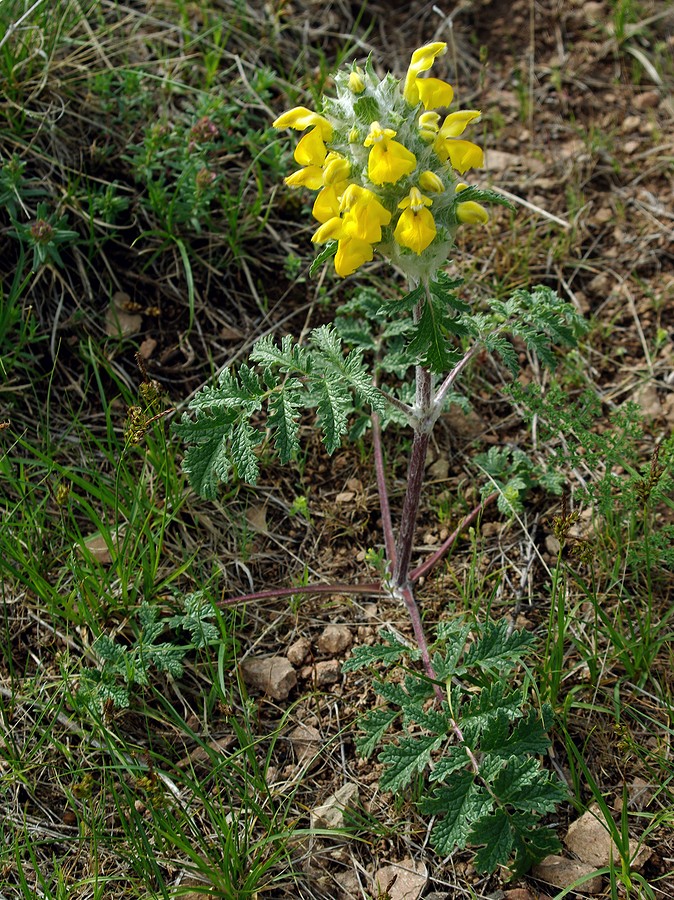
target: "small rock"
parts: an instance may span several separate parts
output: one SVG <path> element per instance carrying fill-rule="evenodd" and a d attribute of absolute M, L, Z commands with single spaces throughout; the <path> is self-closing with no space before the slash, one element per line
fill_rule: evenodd
<path fill-rule="evenodd" d="M 313 679 L 315 686 L 319 687 L 333 684 L 340 680 L 341 674 L 339 661 L 335 660 L 328 660 L 315 663 L 313 666 L 307 666 L 302 669 L 301 673 L 302 679 Z"/>
<path fill-rule="evenodd" d="M 636 109 L 640 110 L 651 109 L 657 107 L 660 101 L 660 96 L 657 90 L 649 90 L 636 95 L 633 99 L 633 104 Z"/>
<path fill-rule="evenodd" d="M 655 385 L 651 383 L 645 383 L 634 392 L 632 399 L 639 406 L 644 417 L 647 421 L 651 421 L 662 414 L 662 405 L 659 398 L 657 389 Z"/>
<path fill-rule="evenodd" d="M 337 655 L 350 648 L 353 638 L 350 630 L 347 625 L 339 624 L 327 625 L 317 640 L 316 644 L 319 651 L 326 655 Z"/>
<path fill-rule="evenodd" d="M 243 661 L 240 667 L 244 680 L 248 687 L 267 694 L 277 700 L 285 700 L 298 681 L 295 670 L 286 657 L 249 658 Z"/>
<path fill-rule="evenodd" d="M 352 869 L 347 870 L 335 873 L 333 876 L 338 885 L 340 900 L 349 900 L 362 896 L 361 886 L 356 872 Z"/>
<path fill-rule="evenodd" d="M 447 480 L 449 473 L 449 458 L 445 455 L 440 455 L 428 468 L 428 475 L 434 480 L 442 481 Z"/>
<path fill-rule="evenodd" d="M 595 867 L 583 862 L 573 860 L 560 856 L 549 856 L 531 869 L 534 877 L 560 888 L 564 889 L 580 879 L 591 874 L 595 871 Z M 596 875 L 583 882 L 581 890 L 585 894 L 597 894 L 602 891 L 603 879 L 602 875 Z"/>
<path fill-rule="evenodd" d="M 612 858 L 616 861 L 619 857 L 619 852 L 609 833 L 607 827 L 601 819 L 602 814 L 598 806 L 594 805 L 569 826 L 564 842 L 568 849 L 586 863 L 595 868 L 607 866 Z M 637 869 L 644 864 L 652 853 L 644 846 L 632 864 Z M 639 847 L 637 840 L 629 840 L 630 858 L 634 857 Z"/>
<path fill-rule="evenodd" d="M 349 782 L 341 787 L 322 804 L 311 811 L 310 820 L 311 828 L 323 828 L 336 829 L 344 827 L 344 810 L 359 803 L 359 790 L 357 784 Z"/>
<path fill-rule="evenodd" d="M 397 863 L 392 863 L 379 868 L 373 878 L 374 896 L 385 896 L 391 900 L 418 900 L 424 889 L 428 880 L 428 873 L 426 865 L 422 862 L 416 862 L 409 858 Z"/>
<path fill-rule="evenodd" d="M 318 755 L 323 744 L 322 736 L 316 727 L 310 725 L 302 724 L 293 729 L 288 735 L 288 737 L 294 752 L 298 766 L 302 767 L 306 767 L 308 772 L 315 767 L 319 761 Z"/>
<path fill-rule="evenodd" d="M 642 119 L 640 116 L 632 115 L 628 116 L 623 120 L 621 129 L 623 133 L 628 133 L 636 131 L 639 129 Z"/>
<path fill-rule="evenodd" d="M 125 337 L 136 333 L 140 330 L 142 323 L 142 316 L 135 312 L 136 307 L 131 301 L 129 295 L 118 290 L 113 295 L 105 316 L 105 326 L 106 334 L 115 337 Z"/>
<path fill-rule="evenodd" d="M 355 493 L 351 491 L 340 492 L 335 498 L 335 501 L 340 504 L 345 503 L 350 503 L 355 497 Z"/>
<path fill-rule="evenodd" d="M 139 355 L 145 360 L 149 360 L 157 346 L 157 340 L 148 336 L 140 343 L 138 350 Z"/>
<path fill-rule="evenodd" d="M 300 637 L 289 646 L 286 652 L 286 656 L 292 665 L 299 667 L 304 661 L 310 652 L 311 646 L 310 641 L 305 637 Z"/>
<path fill-rule="evenodd" d="M 545 540 L 545 546 L 546 550 L 551 556 L 555 557 L 559 554 L 560 548 L 560 543 L 557 537 L 553 534 L 547 534 Z"/>

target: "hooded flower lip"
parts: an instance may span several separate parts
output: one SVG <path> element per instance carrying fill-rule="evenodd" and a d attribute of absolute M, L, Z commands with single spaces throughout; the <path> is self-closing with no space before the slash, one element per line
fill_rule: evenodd
<path fill-rule="evenodd" d="M 336 98 L 323 97 L 321 115 L 301 105 L 282 114 L 273 123 L 276 128 L 290 128 L 303 132 L 293 152 L 300 169 L 284 179 L 289 186 L 304 187 L 317 192 L 311 211 L 318 224 L 312 240 L 316 245 L 336 240 L 335 271 L 343 278 L 371 259 L 377 248 L 415 279 L 432 274 L 450 253 L 455 232 L 460 223 L 485 223 L 488 212 L 474 200 L 460 199 L 460 176 L 470 168 L 483 165 L 483 150 L 463 137 L 466 128 L 481 116 L 477 110 L 460 110 L 441 116 L 436 108 L 449 106 L 453 99 L 453 87 L 428 72 L 448 47 L 442 41 L 424 45 L 413 53 L 405 79 L 400 82 L 390 75 L 379 79 L 369 58 L 361 67 L 354 64 L 335 75 Z"/>
<path fill-rule="evenodd" d="M 394 232 L 394 238 L 400 246 L 410 249 L 419 256 L 426 249 L 435 238 L 437 231 L 434 218 L 428 207 L 432 205 L 432 200 L 421 193 L 417 187 L 412 187 L 408 195 L 398 204 L 398 208 L 403 209 Z"/>
<path fill-rule="evenodd" d="M 448 46 L 443 42 L 434 42 L 423 46 L 414 51 L 406 76 L 403 88 L 403 97 L 412 106 L 417 106 L 421 101 L 426 109 L 431 109 L 437 106 L 447 106 L 451 103 L 453 96 L 453 88 L 445 82 L 435 78 L 423 79 L 418 78 L 420 74 L 429 70 L 437 58 L 446 52 Z"/>
<path fill-rule="evenodd" d="M 382 128 L 378 121 L 371 123 L 369 132 L 364 142 L 364 146 L 371 148 L 368 158 L 368 178 L 374 185 L 394 184 L 404 176 L 414 171 L 417 163 L 416 156 L 401 143 L 393 140 L 397 132 L 389 128 Z"/>
<path fill-rule="evenodd" d="M 287 111 L 280 116 L 272 123 L 272 127 L 280 129 L 287 128 L 292 128 L 296 130 L 303 131 L 312 126 L 316 126 L 320 129 L 321 135 L 324 141 L 330 141 L 333 134 L 333 127 L 329 121 L 323 116 L 302 106 Z"/>

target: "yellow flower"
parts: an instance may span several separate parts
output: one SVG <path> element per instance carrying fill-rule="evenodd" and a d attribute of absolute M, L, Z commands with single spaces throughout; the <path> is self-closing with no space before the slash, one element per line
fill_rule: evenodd
<path fill-rule="evenodd" d="M 373 192 L 354 184 L 350 184 L 346 189 L 341 201 L 341 207 L 344 220 L 348 222 L 349 231 L 356 237 L 375 243 L 381 240 L 381 227 L 389 224 L 391 220 L 391 214 L 378 200 Z"/>
<path fill-rule="evenodd" d="M 457 217 L 459 221 L 465 224 L 485 224 L 489 219 L 489 215 L 486 209 L 480 204 L 474 201 L 465 201 L 458 204 L 456 210 Z M 456 187 L 457 194 L 467 189 L 468 185 L 464 183 L 459 183 Z"/>
<path fill-rule="evenodd" d="M 349 74 L 348 83 L 350 91 L 357 95 L 363 92 L 366 86 L 363 77 L 363 70 L 359 68 L 356 68 Z"/>
<path fill-rule="evenodd" d="M 331 240 L 338 240 L 338 249 L 335 258 L 335 271 L 342 277 L 352 274 L 359 266 L 373 258 L 373 245 L 381 240 L 381 228 L 390 223 L 391 215 L 379 202 L 372 192 L 355 184 L 350 184 L 345 191 L 340 204 L 342 216 L 334 216 L 323 223 L 312 236 L 313 243 L 324 243 Z"/>
<path fill-rule="evenodd" d="M 323 170 L 321 166 L 308 166 L 293 173 L 285 178 L 284 181 L 289 187 L 305 187 L 311 190 L 319 190 L 323 184 Z"/>
<path fill-rule="evenodd" d="M 313 205 L 312 213 L 319 222 L 324 223 L 333 217 L 340 216 L 340 201 L 348 185 L 348 177 L 350 173 L 350 164 L 347 159 L 332 151 L 326 158 L 322 171 L 322 181 L 323 185 Z"/>
<path fill-rule="evenodd" d="M 418 125 L 420 137 L 427 143 L 433 142 L 436 138 L 439 132 L 439 125 L 440 115 L 436 112 L 423 112 L 418 119 Z"/>
<path fill-rule="evenodd" d="M 324 243 L 331 240 L 338 240 L 338 249 L 335 258 L 335 271 L 342 277 L 352 274 L 359 266 L 373 258 L 374 251 L 370 242 L 354 235 L 353 222 L 349 219 L 334 217 L 319 227 L 312 237 L 312 243 Z"/>
<path fill-rule="evenodd" d="M 438 79 L 421 79 L 417 76 L 431 68 L 436 58 L 446 53 L 447 45 L 443 42 L 435 42 L 423 46 L 414 52 L 405 79 L 403 90 L 404 99 L 412 106 L 416 106 L 421 100 L 426 109 L 450 104 L 453 96 L 453 91 L 450 85 Z M 424 81 L 431 83 L 424 87 Z"/>
<path fill-rule="evenodd" d="M 445 162 L 449 159 L 452 167 L 462 174 L 468 169 L 474 167 L 481 167 L 484 163 L 484 155 L 482 149 L 472 142 L 457 138 L 469 124 L 480 117 L 480 112 L 475 110 L 462 110 L 448 115 L 444 121 L 435 140 L 433 147 L 441 161 Z"/>
<path fill-rule="evenodd" d="M 424 79 L 420 78 L 416 78 L 415 85 L 425 109 L 429 110 L 444 106 L 449 106 L 453 98 L 453 89 L 451 85 L 439 79 L 430 77 Z"/>
<path fill-rule="evenodd" d="M 300 139 L 293 154 L 295 159 L 300 165 L 305 166 L 315 165 L 322 166 L 327 154 L 327 150 L 319 128 L 315 127 Z"/>
<path fill-rule="evenodd" d="M 303 131 L 307 128 L 314 126 L 320 129 L 321 135 L 324 141 L 328 141 L 332 138 L 333 128 L 329 121 L 324 117 L 315 112 L 300 106 L 287 111 L 277 118 L 272 124 L 276 129 L 281 129 L 290 127 L 296 130 Z"/>
<path fill-rule="evenodd" d="M 419 177 L 419 184 L 424 190 L 436 193 L 440 193 L 445 190 L 445 186 L 441 178 L 435 173 L 429 170 L 425 170 Z"/>
<path fill-rule="evenodd" d="M 397 132 L 389 128 L 385 129 L 376 121 L 371 124 L 369 133 L 364 142 L 364 146 L 371 148 L 368 158 L 368 178 L 374 185 L 381 185 L 387 183 L 394 184 L 404 176 L 413 172 L 416 167 L 416 156 L 402 144 L 392 139 Z"/>
<path fill-rule="evenodd" d="M 432 200 L 421 193 L 417 187 L 412 187 L 407 197 L 398 204 L 398 208 L 403 209 L 394 232 L 394 237 L 398 244 L 411 250 L 419 256 L 430 244 L 438 233 L 432 213 L 427 207 L 432 206 Z"/>

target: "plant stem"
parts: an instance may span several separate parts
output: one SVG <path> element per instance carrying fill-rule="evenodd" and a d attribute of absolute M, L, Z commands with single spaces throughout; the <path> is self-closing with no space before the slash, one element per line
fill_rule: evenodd
<path fill-rule="evenodd" d="M 396 550 L 385 473 L 385 468 L 382 445 L 381 427 L 379 417 L 375 412 L 371 416 L 375 468 L 383 531 L 386 556 L 391 566 L 395 566 L 396 558 Z"/>
<path fill-rule="evenodd" d="M 266 599 L 287 597 L 299 594 L 321 594 L 319 593 L 385 595 L 390 592 L 379 582 L 371 582 L 358 584 L 342 583 L 308 585 L 290 588 L 274 588 L 237 596 L 218 601 L 216 605 L 220 607 L 227 607 L 247 602 Z"/>
<path fill-rule="evenodd" d="M 409 615 L 426 674 L 434 683 L 434 692 L 439 703 L 443 702 L 445 698 L 442 688 L 437 682 L 437 676 L 432 665 L 427 641 L 422 622 L 419 608 L 414 595 L 412 587 L 408 584 L 397 592 L 404 602 Z"/>
<path fill-rule="evenodd" d="M 403 506 L 401 524 L 396 545 L 396 559 L 393 571 L 393 581 L 394 587 L 402 589 L 408 585 L 410 564 L 425 466 L 426 455 L 429 441 L 429 434 L 425 432 L 415 431 L 409 465 L 406 491 Z"/>
<path fill-rule="evenodd" d="M 496 500 L 499 495 L 499 491 L 494 491 L 483 500 L 469 513 L 462 519 L 456 528 L 443 543 L 426 561 L 411 572 L 409 577 L 411 582 L 414 583 L 427 574 L 436 566 L 449 550 L 462 532 L 475 521 L 485 508 Z"/>

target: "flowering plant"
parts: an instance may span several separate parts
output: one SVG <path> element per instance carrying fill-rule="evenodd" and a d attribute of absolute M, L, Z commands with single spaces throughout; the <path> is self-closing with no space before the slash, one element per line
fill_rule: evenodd
<path fill-rule="evenodd" d="M 515 376 L 520 360 L 511 343 L 517 337 L 549 367 L 556 363 L 551 344 L 573 345 L 583 325 L 574 309 L 547 287 L 516 291 L 509 299 L 492 300 L 486 309 L 475 310 L 456 294 L 462 282 L 444 272 L 458 225 L 489 220 L 482 202 L 506 202 L 495 192 L 468 186 L 462 179 L 468 169 L 483 165 L 483 150 L 462 135 L 480 116 L 475 109 L 439 114 L 454 98 L 450 84 L 425 75 L 447 47 L 435 42 L 415 50 L 404 81 L 377 77 L 370 61 L 335 75 L 336 97 L 324 98 L 320 113 L 299 106 L 277 117 L 274 126 L 303 132 L 293 154 L 300 167 L 285 183 L 317 192 L 311 213 L 319 224 L 311 240 L 324 247 L 311 269 L 334 257 L 335 273 L 346 278 L 379 253 L 408 278 L 410 291 L 398 299 L 379 298 L 371 289 L 361 290 L 339 310 L 335 324 L 316 328 L 302 345 L 286 335 L 278 345 L 270 335 L 259 340 L 238 372 L 222 371 L 216 386 L 204 388 L 192 401 L 176 430 L 190 443 L 184 463 L 193 487 L 207 498 L 215 496 L 218 483 L 236 477 L 254 484 L 258 476 L 260 444 L 289 462 L 300 450 L 300 410 L 314 410 L 328 453 L 334 453 L 345 436 L 371 432 L 383 530 L 383 550 L 369 556 L 379 563 L 379 579 L 365 583 L 269 589 L 224 601 L 234 603 L 307 593 L 385 594 L 399 600 L 408 610 L 417 645 L 413 650 L 388 636 L 380 646 L 359 648 L 344 668 L 403 666 L 403 683 L 373 682 L 385 704 L 365 716 L 360 748 L 367 756 L 402 716 L 404 730 L 379 756 L 387 769 L 381 785 L 398 791 L 433 764 L 430 780 L 434 787 L 421 806 L 437 818 L 431 839 L 441 854 L 469 843 L 481 847 L 475 861 L 479 869 L 492 869 L 509 861 L 517 872 L 558 846 L 556 836 L 538 822 L 564 796 L 560 786 L 539 764 L 551 710 L 531 708 L 527 681 L 516 687 L 511 673 L 531 649 L 531 637 L 494 624 L 479 628 L 444 622 L 434 647 L 429 646 L 414 591 L 415 584 L 443 559 L 457 538 L 494 501 L 505 514 L 515 509 L 538 474 L 523 452 L 492 448 L 481 460 L 489 481 L 480 502 L 430 558 L 412 567 L 415 530 L 431 432 L 450 402 L 463 401 L 455 383 L 479 351 L 495 353 Z M 392 424 L 408 426 L 412 432 L 407 485 L 397 533 L 389 501 L 382 430 Z M 410 665 L 420 657 L 423 673 Z"/>
<path fill-rule="evenodd" d="M 318 244 L 330 243 L 337 275 L 345 277 L 372 258 L 375 248 L 415 280 L 432 277 L 448 258 L 458 224 L 487 222 L 487 211 L 474 199 L 477 195 L 504 203 L 500 195 L 472 190 L 458 178 L 470 168 L 483 166 L 483 151 L 475 144 L 461 137 L 468 125 L 480 118 L 477 110 L 456 111 L 443 117 L 434 109 L 451 105 L 454 89 L 441 79 L 421 77 L 446 50 L 445 43 L 435 42 L 414 51 L 404 84 L 389 75 L 380 81 L 369 59 L 363 68 L 356 65 L 335 75 L 336 98 L 325 98 L 322 114 L 298 106 L 275 119 L 275 128 L 292 128 L 304 133 L 296 147 L 293 158 L 303 167 L 286 178 L 286 184 L 318 191 L 311 214 L 321 224 L 311 239 Z"/>

